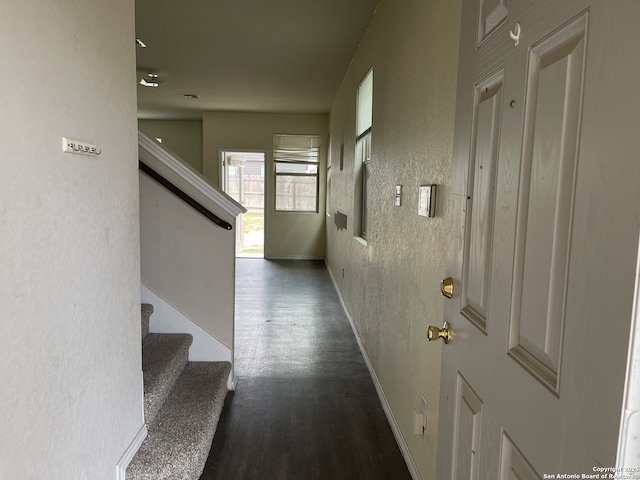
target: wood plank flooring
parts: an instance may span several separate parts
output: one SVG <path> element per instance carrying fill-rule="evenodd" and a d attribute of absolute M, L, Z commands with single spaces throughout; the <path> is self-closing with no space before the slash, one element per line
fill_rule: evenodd
<path fill-rule="evenodd" d="M 313 261 L 277 261 L 244 258 L 237 259 L 236 324 L 236 373 L 239 379 L 236 391 L 228 394 L 205 469 L 200 480 L 295 480 L 319 479 L 326 480 L 411 480 L 410 475 L 385 416 L 369 374 L 324 263 Z"/>

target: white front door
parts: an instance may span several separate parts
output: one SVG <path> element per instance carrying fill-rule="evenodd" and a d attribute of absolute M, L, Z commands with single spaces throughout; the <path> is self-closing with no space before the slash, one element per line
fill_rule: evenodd
<path fill-rule="evenodd" d="M 462 479 L 486 480 L 556 478 L 558 474 L 597 475 L 599 468 L 614 467 L 625 376 L 640 217 L 640 1 L 631 0 L 471 0 L 463 2 L 463 12 L 452 192 L 453 204 L 452 243 L 447 273 L 454 279 L 454 296 L 446 301 L 445 320 L 451 323 L 453 338 L 443 349 L 437 480 Z"/>

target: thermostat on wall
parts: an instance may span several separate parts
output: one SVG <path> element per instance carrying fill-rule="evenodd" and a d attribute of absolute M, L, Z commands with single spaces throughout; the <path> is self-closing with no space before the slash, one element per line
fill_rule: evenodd
<path fill-rule="evenodd" d="M 423 185 L 419 187 L 418 215 L 426 217 L 434 217 L 435 215 L 436 185 Z"/>

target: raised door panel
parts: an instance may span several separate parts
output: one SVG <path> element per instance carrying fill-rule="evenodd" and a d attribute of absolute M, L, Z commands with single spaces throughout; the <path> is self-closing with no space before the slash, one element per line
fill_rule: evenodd
<path fill-rule="evenodd" d="M 530 48 L 523 142 L 523 151 L 519 195 L 513 289 L 509 339 L 509 354 L 551 390 L 558 394 L 568 275 L 569 248 L 571 240 L 571 224 L 574 207 L 574 191 L 583 79 L 587 16 L 584 14 L 534 45 Z"/>
<path fill-rule="evenodd" d="M 498 149 L 502 107 L 502 90 L 504 74 L 502 69 L 477 84 L 474 90 L 474 121 L 468 171 L 467 204 L 462 287 L 462 313 L 482 331 L 486 333 L 491 267 L 491 258 L 495 201 L 495 192 L 498 158 Z"/>
<path fill-rule="evenodd" d="M 518 448 L 506 432 L 503 432 L 502 439 L 500 471 L 499 480 L 540 480 L 541 476 L 536 472 L 522 452 Z"/>
<path fill-rule="evenodd" d="M 479 8 L 478 29 L 478 43 L 482 42 L 484 39 L 494 31 L 508 19 L 509 9 L 509 0 L 480 0 Z"/>
<path fill-rule="evenodd" d="M 479 480 L 479 467 L 482 431 L 482 401 L 463 377 L 458 374 L 456 392 L 456 405 L 454 421 L 454 440 L 452 462 L 452 480 Z"/>

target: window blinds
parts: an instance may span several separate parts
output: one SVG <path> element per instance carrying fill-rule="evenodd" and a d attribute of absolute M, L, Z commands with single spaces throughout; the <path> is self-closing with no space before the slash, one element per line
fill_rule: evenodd
<path fill-rule="evenodd" d="M 319 158 L 320 136 L 310 135 L 284 135 L 276 134 L 273 136 L 274 148 L 273 153 L 275 162 L 300 163 L 319 163 Z"/>

